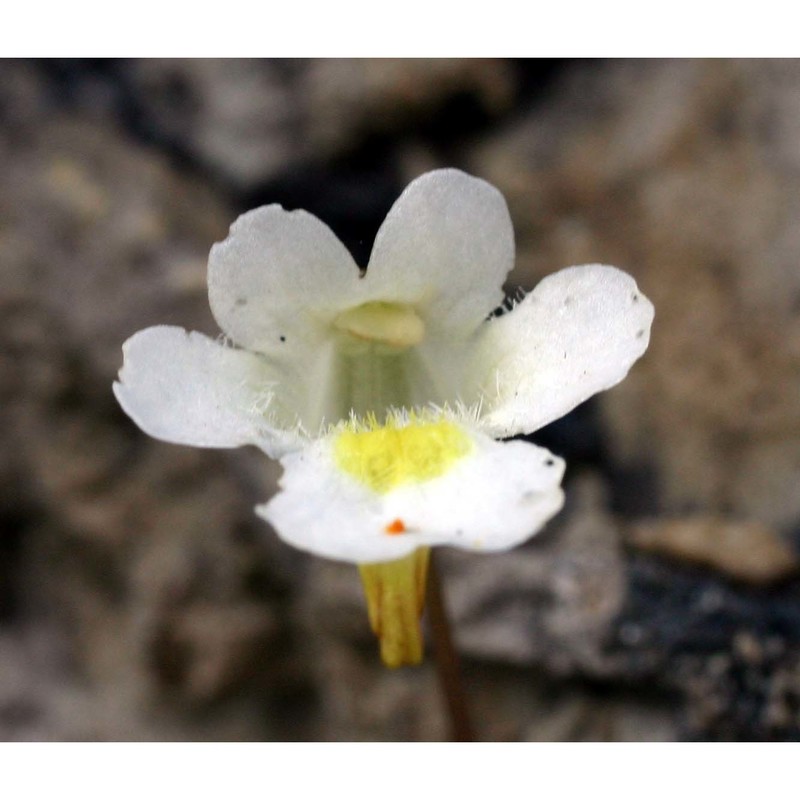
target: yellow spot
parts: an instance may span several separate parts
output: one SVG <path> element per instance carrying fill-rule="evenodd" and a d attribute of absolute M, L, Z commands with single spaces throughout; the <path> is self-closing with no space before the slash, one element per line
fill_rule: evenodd
<path fill-rule="evenodd" d="M 472 446 L 471 438 L 459 427 L 449 420 L 429 421 L 412 416 L 408 421 L 390 418 L 385 425 L 378 425 L 374 417 L 367 420 L 367 428 L 352 424 L 340 432 L 335 440 L 334 451 L 336 462 L 339 467 L 378 493 L 385 493 L 403 484 L 423 482 L 444 475 L 453 464 L 468 453 Z"/>
<path fill-rule="evenodd" d="M 385 532 L 389 534 L 398 534 L 406 532 L 406 528 L 404 523 L 402 519 L 397 518 L 385 527 Z"/>
<path fill-rule="evenodd" d="M 359 568 L 366 597 L 371 627 L 380 640 L 382 661 L 389 667 L 417 664 L 423 659 L 423 641 L 420 626 L 420 619 L 424 605 L 430 549 L 424 546 L 405 558 L 383 563 L 360 564 Z"/>
<path fill-rule="evenodd" d="M 424 324 L 411 306 L 395 303 L 371 302 L 343 311 L 334 321 L 334 327 L 360 340 L 380 343 L 399 349 L 404 349 L 418 344 L 423 340 L 425 331 Z"/>

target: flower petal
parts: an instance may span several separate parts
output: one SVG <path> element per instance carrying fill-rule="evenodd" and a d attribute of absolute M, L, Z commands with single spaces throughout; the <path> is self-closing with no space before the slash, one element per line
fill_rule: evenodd
<path fill-rule="evenodd" d="M 282 491 L 255 511 L 273 525 L 280 537 L 293 546 L 328 558 L 359 563 L 390 561 L 404 557 L 419 547 L 437 545 L 488 551 L 505 550 L 520 544 L 538 531 L 563 506 L 563 495 L 560 485 L 565 463 L 544 449 L 524 442 L 497 443 L 481 433 L 468 431 L 472 449 L 441 476 L 420 482 L 409 482 L 381 494 L 338 467 L 334 454 L 335 433 L 281 459 L 285 470 L 280 483 Z"/>
<path fill-rule="evenodd" d="M 475 329 L 489 313 L 503 301 L 502 284 L 514 261 L 514 243 L 513 228 L 505 200 L 498 190 L 486 182 L 454 169 L 443 169 L 427 173 L 413 181 L 394 204 L 377 234 L 364 282 L 372 298 L 413 304 L 425 320 L 426 328 L 466 334 Z"/>
<path fill-rule="evenodd" d="M 210 306 L 219 326 L 236 342 L 245 348 L 284 358 L 301 343 L 313 347 L 328 335 L 330 320 L 343 309 L 359 303 L 359 271 L 349 252 L 326 225 L 305 210 L 287 211 L 275 203 L 241 215 L 232 226 L 228 238 L 211 248 L 208 277 Z"/>
<path fill-rule="evenodd" d="M 171 326 L 156 326 L 138 332 L 123 344 L 124 363 L 114 387 L 116 397 L 127 414 L 149 435 L 168 442 L 206 447 L 222 448 L 254 444 L 273 457 L 278 457 L 292 447 L 299 447 L 299 436 L 293 428 L 291 413 L 276 406 L 270 389 L 276 379 L 262 357 L 222 345 L 198 333 Z M 278 426 L 279 419 L 286 429 Z"/>
<path fill-rule="evenodd" d="M 496 438 L 532 432 L 562 416 L 597 392 L 612 387 L 624 378 L 632 365 L 647 349 L 654 310 L 649 300 L 642 294 L 631 276 L 613 267 L 594 264 L 566 269 L 547 277 L 509 313 L 488 321 L 479 343 L 474 376 L 480 385 L 484 413 L 480 421 L 480 428 Z"/>

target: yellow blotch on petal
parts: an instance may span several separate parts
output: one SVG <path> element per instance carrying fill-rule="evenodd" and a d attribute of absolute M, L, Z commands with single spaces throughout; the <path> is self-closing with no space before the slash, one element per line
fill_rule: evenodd
<path fill-rule="evenodd" d="M 449 420 L 430 421 L 413 416 L 407 420 L 389 419 L 385 425 L 379 425 L 372 417 L 365 425 L 353 424 L 345 427 L 338 435 L 334 444 L 334 455 L 338 467 L 378 493 L 386 493 L 403 484 L 427 481 L 445 474 L 457 460 L 468 454 L 472 447 L 472 441 L 464 430 Z"/>

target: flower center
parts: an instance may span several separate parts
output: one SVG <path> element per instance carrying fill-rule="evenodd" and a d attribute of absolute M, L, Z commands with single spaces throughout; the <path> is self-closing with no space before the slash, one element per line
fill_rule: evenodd
<path fill-rule="evenodd" d="M 375 301 L 363 304 L 345 311 L 338 315 L 333 324 L 336 329 L 345 333 L 358 340 L 383 344 L 398 350 L 403 350 L 418 344 L 424 339 L 425 325 L 410 305 Z"/>
<path fill-rule="evenodd" d="M 356 423 L 347 426 L 337 437 L 334 447 L 335 460 L 339 467 L 378 493 L 385 493 L 404 483 L 415 483 L 430 480 L 447 472 L 453 463 L 468 453 L 472 445 L 469 436 L 450 420 L 426 421 L 412 418 L 406 423 L 391 419 L 382 426 L 372 416 L 364 429 Z"/>

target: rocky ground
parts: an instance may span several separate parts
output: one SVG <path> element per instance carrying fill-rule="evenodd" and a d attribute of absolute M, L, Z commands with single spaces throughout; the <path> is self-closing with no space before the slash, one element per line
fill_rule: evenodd
<path fill-rule="evenodd" d="M 216 335 L 205 294 L 206 253 L 239 212 L 266 201 L 307 209 L 328 221 L 363 264 L 385 212 L 408 180 L 434 166 L 456 166 L 492 181 L 508 198 L 518 237 L 518 266 L 508 287 L 529 287 L 558 267 L 599 260 L 631 271 L 658 310 L 650 349 L 625 382 L 532 437 L 568 459 L 567 506 L 544 534 L 512 553 L 488 557 L 446 551 L 439 554 L 478 734 L 484 740 L 794 740 L 800 738 L 800 264 L 800 63 L 780 61 L 297 61 L 3 62 L 0 95 L 0 738 L 7 740 L 438 740 L 449 735 L 432 665 L 390 673 L 378 665 L 355 569 L 306 556 L 281 544 L 251 512 L 274 488 L 279 469 L 254 451 L 199 451 L 149 440 L 123 415 L 110 391 L 126 337 L 149 324 L 170 323 Z"/>

